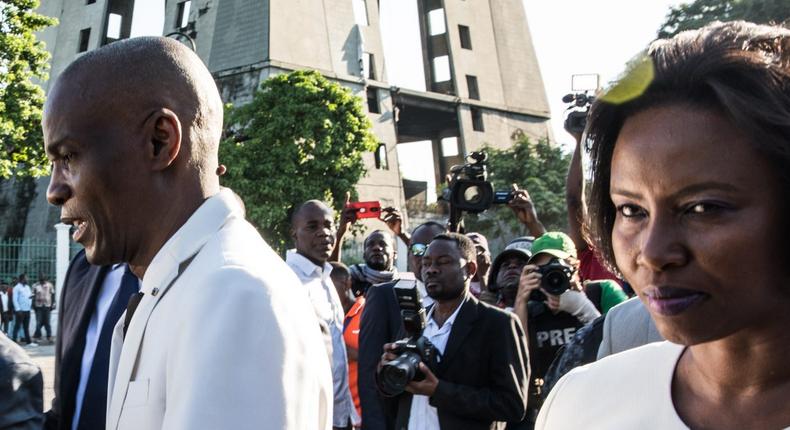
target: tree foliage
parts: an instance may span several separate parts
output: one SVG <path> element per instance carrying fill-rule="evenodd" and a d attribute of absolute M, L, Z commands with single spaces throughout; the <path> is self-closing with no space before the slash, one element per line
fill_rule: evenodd
<path fill-rule="evenodd" d="M 48 173 L 48 163 L 42 145 L 42 135 L 40 127 L 42 105 L 44 100 L 44 91 L 32 79 L 46 80 L 49 55 L 41 41 L 37 41 L 34 33 L 57 23 L 55 19 L 34 12 L 39 4 L 38 0 L 2 0 L 0 4 L 0 178 L 7 178 L 13 175 L 27 176 L 25 175 L 39 176 Z"/>
<path fill-rule="evenodd" d="M 696 0 L 692 2 L 672 7 L 658 32 L 658 38 L 667 38 L 686 30 L 696 29 L 716 20 L 721 21 L 742 20 L 765 24 L 769 23 L 782 24 L 790 17 L 790 0 Z"/>
<path fill-rule="evenodd" d="M 496 190 L 509 190 L 513 183 L 528 191 L 541 221 L 548 230 L 567 230 L 567 210 L 565 196 L 565 181 L 570 161 L 570 155 L 563 153 L 560 147 L 551 145 L 546 138 L 535 142 L 520 132 L 513 135 L 514 145 L 504 151 L 485 146 L 485 151 L 489 154 L 488 163 L 489 179 Z M 477 216 L 469 215 L 465 217 L 466 231 L 479 231 L 489 238 L 503 238 L 510 239 L 518 235 L 526 235 L 527 231 L 518 221 L 510 208 L 503 206 L 497 206 Z"/>
<path fill-rule="evenodd" d="M 271 77 L 263 83 L 250 103 L 230 110 L 225 124 L 234 131 L 220 146 L 220 161 L 229 168 L 222 182 L 240 195 L 247 208 L 247 218 L 256 226 L 271 246 L 282 253 L 291 242 L 289 231 L 289 216 L 293 207 L 309 199 L 322 199 L 338 210 L 343 207 L 347 191 L 355 194 L 354 187 L 365 173 L 362 154 L 376 149 L 376 141 L 371 132 L 371 124 L 362 107 L 361 99 L 353 95 L 349 89 L 328 80 L 316 71 L 296 71 Z"/>

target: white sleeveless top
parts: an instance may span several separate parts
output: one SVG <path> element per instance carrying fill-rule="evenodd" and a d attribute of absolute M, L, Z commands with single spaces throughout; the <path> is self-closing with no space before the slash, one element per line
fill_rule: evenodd
<path fill-rule="evenodd" d="M 539 414 L 535 430 L 605 429 L 609 430 L 656 429 L 665 430 L 688 429 L 675 411 L 671 394 L 671 385 L 675 367 L 685 347 L 668 342 L 658 342 L 610 356 L 591 364 L 574 369 L 562 378 L 550 393 Z"/>

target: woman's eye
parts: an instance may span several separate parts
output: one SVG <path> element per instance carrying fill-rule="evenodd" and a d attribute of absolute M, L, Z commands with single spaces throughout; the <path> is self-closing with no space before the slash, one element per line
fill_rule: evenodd
<path fill-rule="evenodd" d="M 617 211 L 624 217 L 629 218 L 637 217 L 643 215 L 644 211 L 636 205 L 625 204 L 617 207 Z"/>
<path fill-rule="evenodd" d="M 715 204 L 709 203 L 697 203 L 690 205 L 687 209 L 687 213 L 696 214 L 706 214 L 714 212 L 722 208 L 720 206 Z"/>

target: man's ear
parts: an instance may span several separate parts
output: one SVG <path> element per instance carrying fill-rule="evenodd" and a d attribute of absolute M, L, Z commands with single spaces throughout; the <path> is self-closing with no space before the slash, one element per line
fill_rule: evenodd
<path fill-rule="evenodd" d="M 157 170 L 163 170 L 172 165 L 180 153 L 182 140 L 182 130 L 180 121 L 177 115 L 169 109 L 165 108 L 160 108 L 148 117 L 146 121 L 145 128 L 148 132 L 146 144 L 146 153 L 148 158 L 152 164 L 152 169 Z"/>
<path fill-rule="evenodd" d="M 466 268 L 467 272 L 467 275 L 470 279 L 474 277 L 474 276 L 477 272 L 478 266 L 476 260 L 471 260 L 467 262 Z"/>

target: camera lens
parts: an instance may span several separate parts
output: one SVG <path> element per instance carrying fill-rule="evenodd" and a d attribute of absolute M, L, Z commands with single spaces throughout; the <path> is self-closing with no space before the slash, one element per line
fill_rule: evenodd
<path fill-rule="evenodd" d="M 564 282 L 566 278 L 563 273 L 559 272 L 551 272 L 546 278 L 546 285 L 552 289 L 558 288 L 556 287 L 560 286 Z"/>
<path fill-rule="evenodd" d="M 482 197 L 482 193 L 478 186 L 473 185 L 465 189 L 463 195 L 466 202 L 470 204 L 476 204 L 480 202 Z"/>
<path fill-rule="evenodd" d="M 414 379 L 420 359 L 419 355 L 412 352 L 405 352 L 393 360 L 385 364 L 381 369 L 379 375 L 381 383 L 381 388 L 384 394 L 391 396 L 397 395 L 403 392 L 407 384 Z"/>

